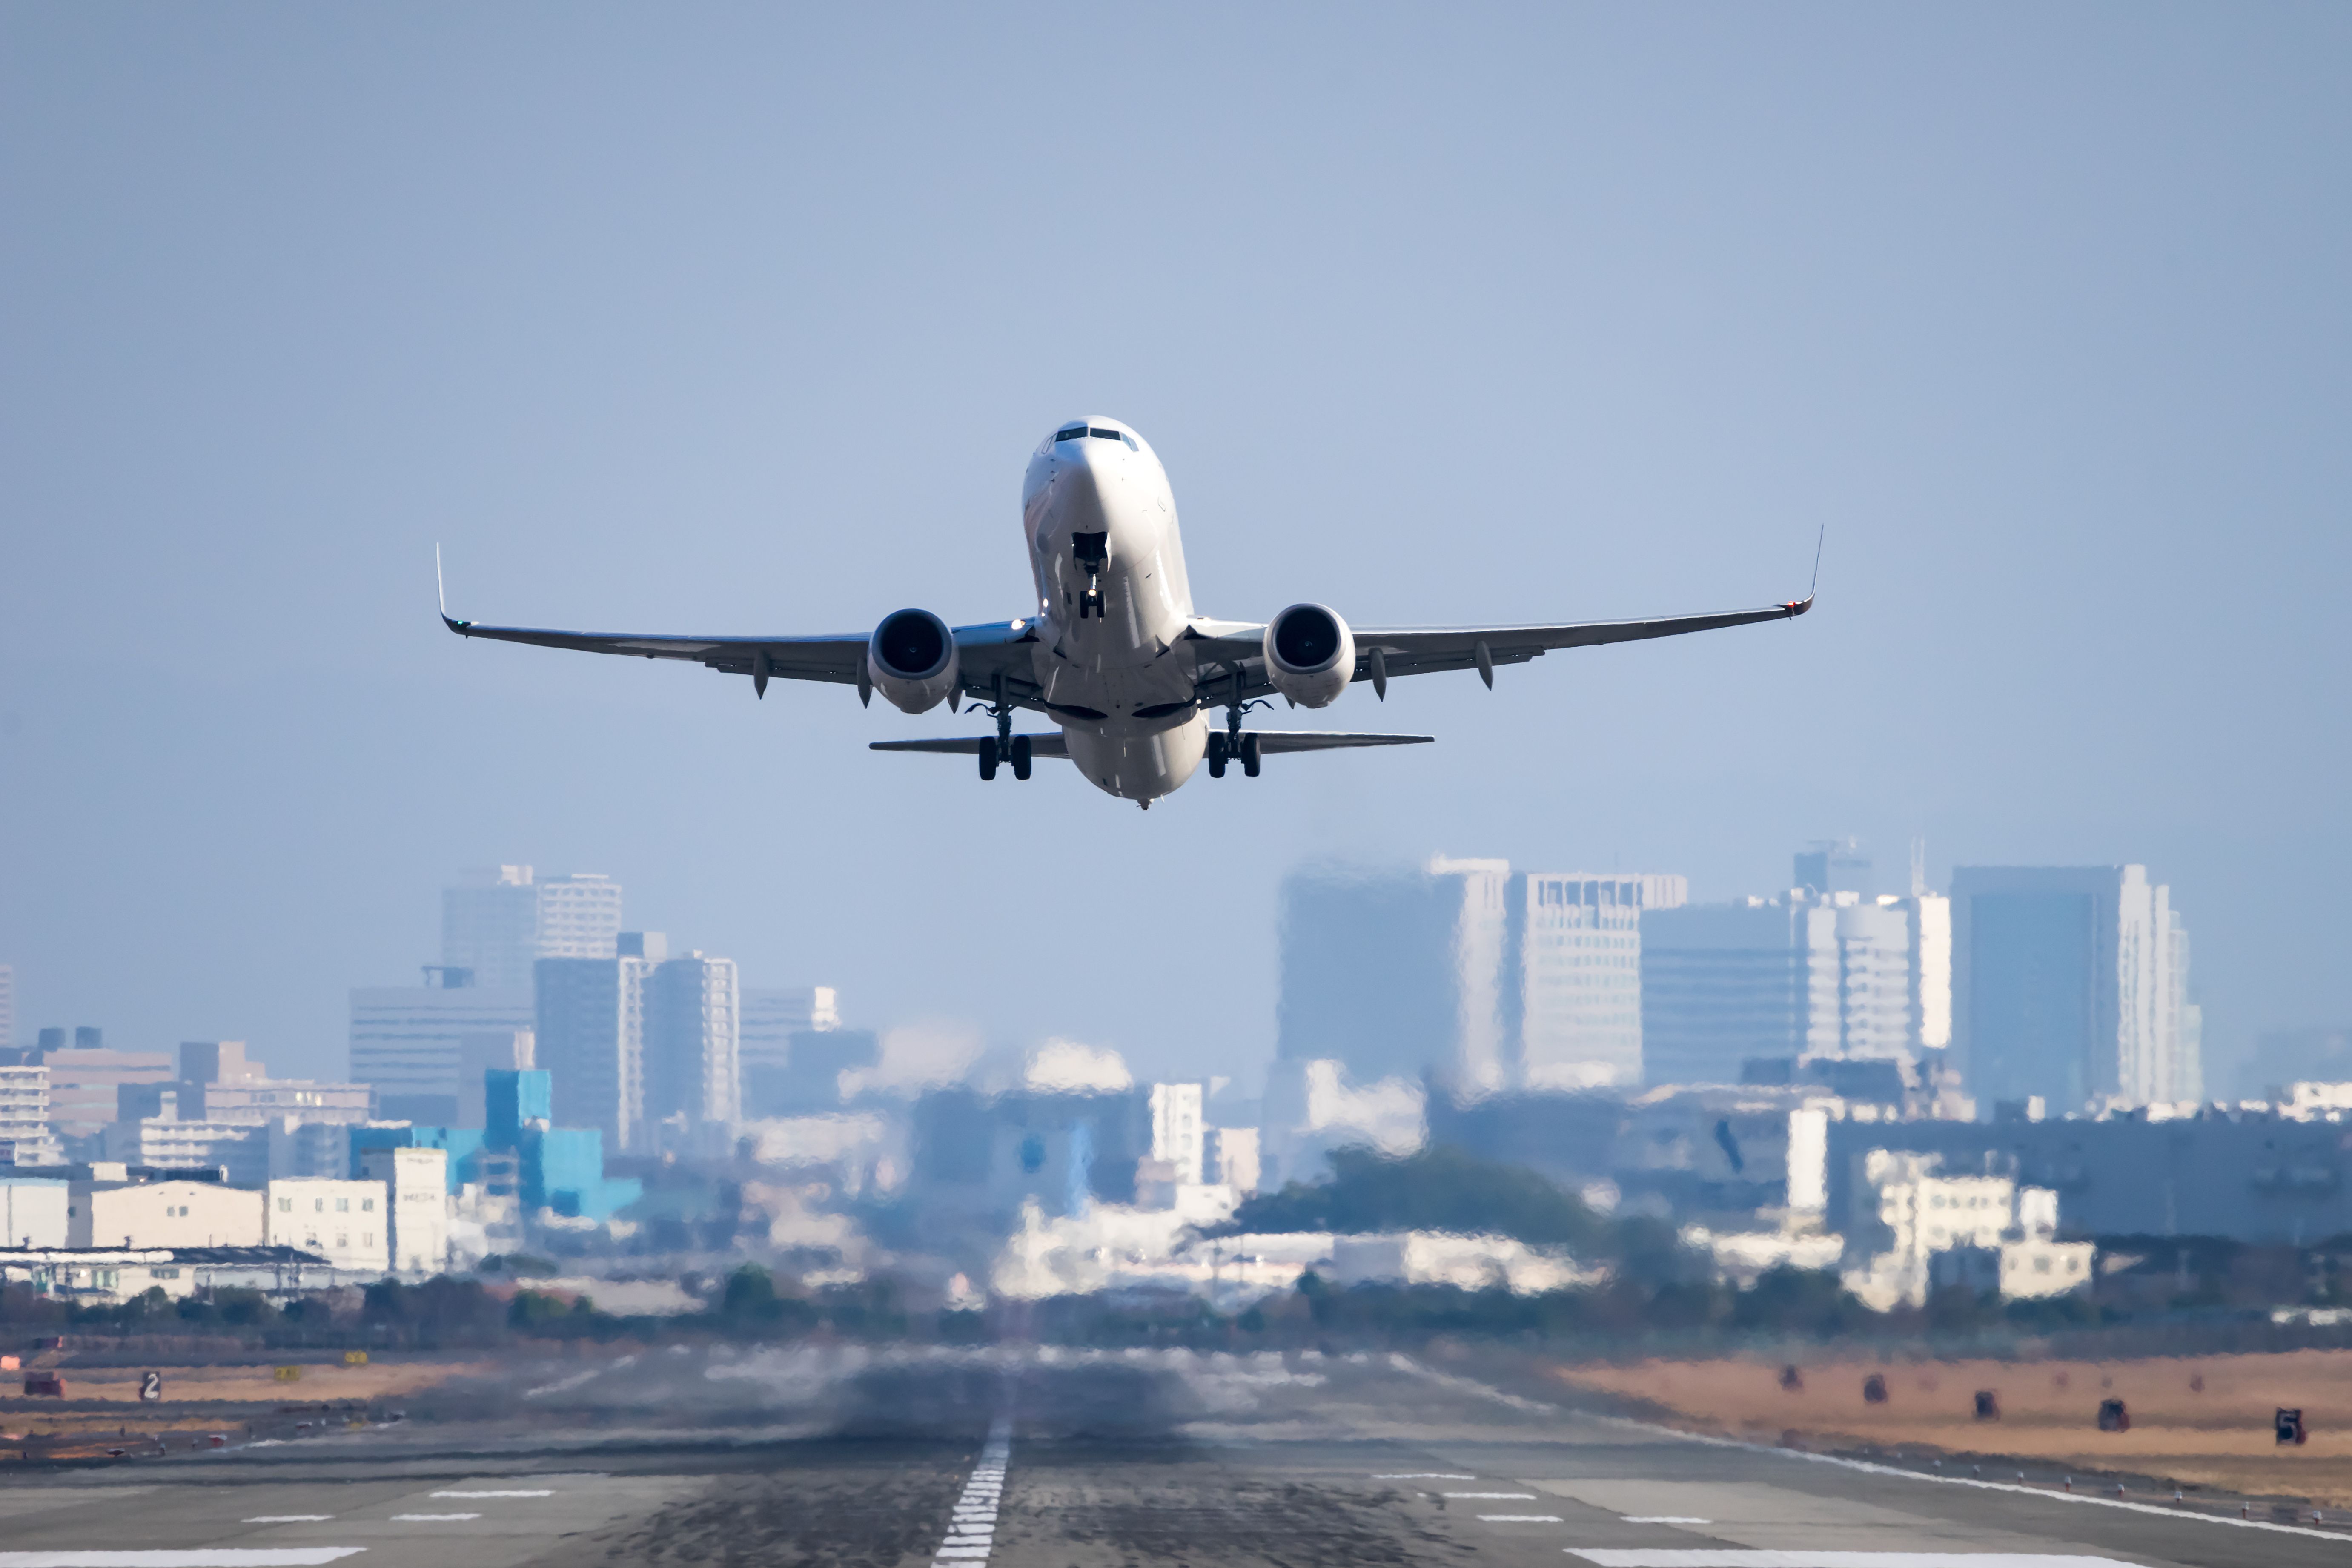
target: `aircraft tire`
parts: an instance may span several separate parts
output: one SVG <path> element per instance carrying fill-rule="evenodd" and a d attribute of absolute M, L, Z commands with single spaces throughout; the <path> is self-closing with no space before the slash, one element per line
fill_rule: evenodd
<path fill-rule="evenodd" d="M 981 740 L 978 754 L 980 778 L 984 782 L 993 781 L 997 773 L 999 763 L 996 742 L 992 736 Z"/>
<path fill-rule="evenodd" d="M 1032 777 L 1033 759 L 1033 748 L 1030 737 L 1024 735 L 1013 738 L 1011 748 L 1011 762 L 1015 780 L 1027 781 Z"/>

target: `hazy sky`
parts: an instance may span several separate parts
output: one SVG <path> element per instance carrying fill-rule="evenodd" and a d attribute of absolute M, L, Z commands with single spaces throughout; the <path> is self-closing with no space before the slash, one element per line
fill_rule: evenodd
<path fill-rule="evenodd" d="M 1681 870 L 1702 899 L 1780 889 L 1803 840 L 1860 834 L 1893 889 L 1916 833 L 1939 887 L 1954 864 L 2145 862 L 2186 911 L 2216 1057 L 2269 1027 L 2352 1016 L 2346 502 L 2352 468 L 2352 13 L 2340 6 L 1069 7 L 110 6 L 10 5 L 0 19 L 0 955 L 17 967 L 20 1027 L 93 1022 L 130 1047 L 244 1037 L 278 1070 L 341 1071 L 348 986 L 407 983 L 436 953 L 439 888 L 459 867 L 504 860 L 621 879 L 630 921 L 741 961 L 746 984 L 835 983 L 857 1023 L 966 1020 L 1003 1045 L 1057 1035 L 1123 1049 L 1142 1071 L 1256 1073 L 1272 1048 L 1276 886 L 1302 859 L 1499 855 L 1529 868 Z M 1820 610 L 1806 621 L 1545 658 L 1496 677 L 1436 676 L 1350 694 L 1322 723 L 1434 732 L 1431 748 L 1277 760 L 1259 781 L 1198 781 L 1145 815 L 1051 765 L 983 788 L 966 760 L 870 754 L 868 740 L 972 731 L 974 721 L 675 667 L 460 641 L 433 619 L 432 546 L 444 543 L 459 615 L 612 630 L 860 632 L 902 604 L 977 622 L 1024 605 L 1016 491 L 1027 450 L 1057 419 L 1095 411 L 1134 421 L 1165 458 L 1203 613 L 1252 619 L 1312 597 L 1361 624 L 1513 621 L 1719 609 L 1798 595 L 1826 523 Z"/>

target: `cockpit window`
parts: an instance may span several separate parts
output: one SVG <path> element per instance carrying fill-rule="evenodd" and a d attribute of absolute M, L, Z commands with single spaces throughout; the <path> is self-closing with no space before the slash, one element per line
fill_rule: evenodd
<path fill-rule="evenodd" d="M 1112 429 L 1101 427 L 1072 426 L 1058 430 L 1053 438 L 1055 443 L 1087 437 L 1108 440 L 1123 441 L 1129 449 L 1139 451 L 1139 447 L 1132 436 Z"/>
<path fill-rule="evenodd" d="M 1139 451 L 1139 445 L 1131 434 L 1122 434 L 1122 438 L 1129 449 Z"/>
<path fill-rule="evenodd" d="M 1058 430 L 1053 438 L 1055 443 L 1084 437 L 1089 433 L 1086 426 L 1075 426 Z"/>
<path fill-rule="evenodd" d="M 1097 427 L 1089 429 L 1087 434 L 1094 438 L 1116 440 L 1120 438 L 1119 432 L 1111 429 Z"/>

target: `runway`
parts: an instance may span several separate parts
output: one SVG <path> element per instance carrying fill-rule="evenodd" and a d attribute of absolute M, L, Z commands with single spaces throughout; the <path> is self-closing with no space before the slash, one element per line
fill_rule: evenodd
<path fill-rule="evenodd" d="M 2263 1507 L 2247 1520 L 2036 1487 L 1993 1486 L 1680 1436 L 1599 1412 L 1570 1408 L 1406 1358 L 1044 1352 L 776 1351 L 647 1356 L 460 1386 L 415 1403 L 408 1419 L 362 1430 L 79 1471 L 19 1474 L 0 1484 L 0 1568 L 605 1568 L 626 1564 L 824 1564 L 847 1568 L 1123 1568 L 1141 1564 L 1472 1564 L 1535 1568 L 2079 1568 L 2090 1563 L 2200 1565 L 2346 1563 L 2352 1534 Z"/>

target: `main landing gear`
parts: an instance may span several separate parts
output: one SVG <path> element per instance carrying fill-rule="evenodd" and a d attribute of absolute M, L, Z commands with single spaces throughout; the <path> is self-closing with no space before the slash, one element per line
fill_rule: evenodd
<path fill-rule="evenodd" d="M 1246 777 L 1259 777 L 1261 767 L 1260 737 L 1254 733 L 1244 734 L 1241 728 L 1244 713 L 1254 708 L 1271 708 L 1265 700 L 1244 700 L 1241 670 L 1231 668 L 1232 689 L 1227 707 L 1227 731 L 1223 734 L 1212 731 L 1207 738 L 1206 762 L 1212 778 L 1223 778 L 1229 762 L 1239 760 Z"/>
<path fill-rule="evenodd" d="M 1011 731 L 1013 706 L 1006 699 L 1004 676 L 1000 671 L 994 683 L 994 700 L 982 710 L 996 721 L 997 735 L 982 739 L 978 750 L 979 774 L 982 782 L 993 782 L 1001 763 L 1010 763 L 1015 780 L 1027 781 L 1032 776 L 1033 745 L 1030 736 L 1013 736 Z"/>

